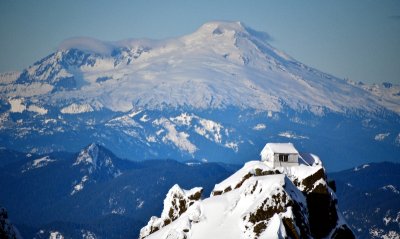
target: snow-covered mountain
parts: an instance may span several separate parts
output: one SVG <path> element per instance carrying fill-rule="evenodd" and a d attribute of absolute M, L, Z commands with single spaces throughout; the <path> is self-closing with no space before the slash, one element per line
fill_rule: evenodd
<path fill-rule="evenodd" d="M 309 162 L 311 166 L 304 164 L 298 166 L 270 168 L 262 161 L 252 161 L 245 164 L 241 169 L 225 180 L 216 185 L 209 198 L 201 199 L 201 188 L 196 188 L 186 191 L 176 185 L 170 189 L 164 202 L 164 207 L 160 218 L 152 217 L 146 226 L 142 228 L 140 238 L 174 239 L 195 238 L 313 238 L 355 238 L 337 207 L 337 199 L 333 190 L 329 187 L 325 173 L 320 160 L 316 157 L 310 157 L 313 162 Z"/>
<path fill-rule="evenodd" d="M 2 76 L 2 97 L 8 101 L 14 113 L 23 109 L 43 114 L 56 103 L 61 113 L 76 114 L 106 108 L 110 110 L 126 112 L 136 108 L 157 109 L 168 107 L 217 108 L 232 106 L 275 112 L 281 111 L 284 105 L 296 110 L 308 110 L 316 114 L 322 114 L 326 111 L 342 112 L 350 110 L 361 110 L 376 111 L 381 107 L 392 108 L 395 112 L 400 113 L 399 101 L 400 95 L 393 94 L 394 106 L 385 98 L 380 100 L 379 94 L 369 94 L 361 87 L 325 74 L 304 65 L 269 45 L 265 34 L 253 30 L 239 22 L 211 22 L 205 24 L 192 34 L 179 38 L 160 41 L 132 40 L 117 42 L 103 42 L 85 39 L 75 39 L 64 42 L 58 51 L 37 62 L 19 75 L 9 73 Z"/>
<path fill-rule="evenodd" d="M 0 75 L 0 144 L 9 148 L 41 153 L 62 150 L 78 150 L 91 142 L 99 142 L 123 157 L 141 159 L 167 157 L 179 159 L 188 159 L 192 158 L 219 161 L 229 158 L 237 162 L 243 162 L 255 157 L 265 141 L 294 140 L 325 157 L 329 168 L 336 163 L 326 152 L 334 151 L 341 158 L 347 158 L 348 150 L 339 151 L 351 144 L 368 146 L 358 148 L 359 157 L 371 161 L 377 160 L 375 156 L 383 154 L 394 161 L 395 154 L 400 152 L 400 87 L 396 85 L 370 86 L 339 79 L 302 64 L 269 44 L 267 34 L 256 31 L 239 22 L 211 22 L 205 24 L 192 34 L 168 40 L 127 40 L 116 42 L 105 42 L 86 38 L 65 40 L 58 50 L 19 73 L 8 73 Z M 338 141 L 344 142 L 339 147 L 324 149 L 309 147 L 321 141 L 331 144 Z M 343 138 L 349 128 L 358 136 L 352 139 Z M 377 142 L 374 136 L 387 133 L 385 140 Z M 321 130 L 327 132 L 321 136 Z"/>

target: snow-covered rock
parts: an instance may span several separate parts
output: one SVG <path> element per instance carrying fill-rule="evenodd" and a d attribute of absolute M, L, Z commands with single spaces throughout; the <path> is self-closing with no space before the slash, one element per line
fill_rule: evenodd
<path fill-rule="evenodd" d="M 140 232 L 140 238 L 142 239 L 166 226 L 178 218 L 200 199 L 203 189 L 201 188 L 194 188 L 190 190 L 186 190 L 182 189 L 176 184 L 169 190 L 166 197 L 164 201 L 164 207 L 160 218 L 153 216 L 145 227 L 142 228 Z M 198 221 L 201 213 L 198 210 L 198 208 L 194 209 L 192 208 L 189 216 L 192 221 Z"/>
<path fill-rule="evenodd" d="M 170 190 L 164 203 L 164 208 L 161 218 L 152 217 L 147 226 L 142 229 L 140 238 L 156 239 L 171 238 L 177 239 L 182 238 L 193 239 L 214 238 L 355 238 L 337 207 L 337 201 L 334 191 L 328 186 L 325 171 L 320 162 L 311 163 L 310 166 L 302 164 L 298 166 L 270 168 L 262 161 L 252 161 L 247 163 L 239 170 L 227 179 L 216 185 L 210 197 L 196 202 L 187 208 L 187 203 L 182 199 L 185 210 L 179 211 L 171 209 L 171 194 L 185 195 L 177 184 Z"/>

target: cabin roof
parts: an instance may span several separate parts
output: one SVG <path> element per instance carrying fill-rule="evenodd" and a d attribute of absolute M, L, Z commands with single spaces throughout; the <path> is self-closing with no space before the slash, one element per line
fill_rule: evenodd
<path fill-rule="evenodd" d="M 261 153 L 261 155 L 263 151 L 268 150 L 272 151 L 273 153 L 286 154 L 298 154 L 298 152 L 292 143 L 267 143 Z"/>

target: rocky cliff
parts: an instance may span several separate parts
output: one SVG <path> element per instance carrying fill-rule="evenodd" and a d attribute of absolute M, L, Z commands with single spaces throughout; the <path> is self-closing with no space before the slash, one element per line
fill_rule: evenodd
<path fill-rule="evenodd" d="M 334 190 L 334 183 L 328 182 L 326 172 L 317 156 L 309 156 L 307 161 L 303 160 L 298 166 L 271 168 L 261 161 L 251 161 L 247 163 L 238 171 L 222 182 L 216 185 L 209 198 L 200 198 L 201 189 L 197 188 L 187 191 L 181 189 L 176 185 L 170 190 L 164 202 L 164 209 L 160 218 L 152 217 L 147 225 L 141 231 L 140 238 L 174 238 L 178 239 L 213 238 L 330 238 L 354 238 L 353 234 L 347 225 L 337 206 L 337 200 Z"/>

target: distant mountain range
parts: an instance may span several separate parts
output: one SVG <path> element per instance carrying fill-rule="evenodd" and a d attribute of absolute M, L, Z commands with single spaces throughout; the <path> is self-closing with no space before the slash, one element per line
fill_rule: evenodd
<path fill-rule="evenodd" d="M 74 152 L 93 142 L 106 146 L 122 158 L 137 160 L 169 158 L 181 161 L 198 160 L 239 164 L 258 158 L 258 154 L 265 142 L 293 141 L 301 151 L 313 152 L 324 158 L 327 170 L 339 170 L 368 162 L 389 160 L 398 162 L 400 153 L 400 86 L 388 83 L 380 85 L 366 85 L 337 78 L 307 66 L 271 46 L 265 33 L 256 31 L 240 22 L 211 22 L 203 25 L 196 32 L 182 37 L 159 41 L 138 39 L 115 42 L 104 42 L 86 38 L 74 39 L 64 42 L 57 51 L 42 59 L 20 72 L 0 74 L 0 145 L 13 150 L 39 154 L 61 151 Z"/>
<path fill-rule="evenodd" d="M 384 162 L 382 163 L 374 163 L 362 165 L 352 169 L 330 174 L 329 176 L 336 181 L 337 193 L 339 200 L 339 205 L 347 221 L 358 238 L 400 238 L 400 164 L 396 163 Z"/>
<path fill-rule="evenodd" d="M 0 205 L 6 207 L 13 222 L 25 238 L 49 238 L 52 233 L 62 235 L 67 238 L 89 238 L 89 234 L 97 238 L 131 238 L 138 234 L 140 229 L 148 218 L 162 209 L 162 201 L 169 188 L 176 183 L 190 187 L 202 185 L 206 192 L 210 192 L 215 183 L 228 176 L 235 167 L 214 163 L 191 162 L 181 163 L 170 160 L 152 160 L 140 162 L 134 162 L 120 159 L 103 147 L 95 144 L 91 144 L 76 154 L 64 153 L 56 153 L 38 156 L 29 154 L 22 157 L 21 154 L 2 149 L 0 155 L 3 163 L 0 167 Z M 9 159 L 8 163 L 4 163 L 3 159 Z"/>
<path fill-rule="evenodd" d="M 0 171 L 0 205 L 7 209 L 9 218 L 25 238 L 48 238 L 52 235 L 62 235 L 66 238 L 138 238 L 139 231 L 153 215 L 159 215 L 163 208 L 163 200 L 169 189 L 177 183 L 184 188 L 203 187 L 204 198 L 210 195 L 216 184 L 227 178 L 240 168 L 240 166 L 217 163 L 206 163 L 199 161 L 188 161 L 184 163 L 171 160 L 150 160 L 135 162 L 120 159 L 103 147 L 95 144 L 91 144 L 77 153 L 65 153 L 61 152 L 42 155 L 24 154 L 4 149 L 0 150 L 1 165 Z M 352 231 L 360 238 L 397 238 L 399 227 L 399 174 L 398 176 L 399 164 L 384 162 L 386 163 L 374 163 L 335 173 L 329 173 L 327 182 L 335 180 L 339 208 Z"/>

